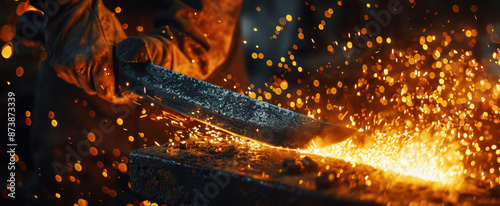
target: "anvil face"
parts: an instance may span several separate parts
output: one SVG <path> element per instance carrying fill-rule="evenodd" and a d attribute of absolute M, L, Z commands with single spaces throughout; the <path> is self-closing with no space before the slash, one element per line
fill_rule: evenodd
<path fill-rule="evenodd" d="M 210 141 L 188 141 L 183 144 L 169 144 L 165 146 L 149 147 L 135 150 L 131 153 L 129 166 L 131 190 L 147 199 L 168 204 L 181 205 L 386 205 L 391 203 L 405 205 L 415 202 L 429 202 L 437 204 L 448 201 L 450 197 L 458 197 L 456 204 L 465 205 L 477 202 L 494 205 L 499 203 L 499 199 L 479 190 L 450 191 L 445 189 L 436 189 L 436 183 L 409 176 L 403 176 L 364 165 L 356 165 L 339 159 L 310 155 L 305 157 L 299 152 L 285 149 L 279 150 L 250 141 L 242 140 L 237 138 Z M 405 179 L 405 181 L 395 181 L 395 179 Z"/>

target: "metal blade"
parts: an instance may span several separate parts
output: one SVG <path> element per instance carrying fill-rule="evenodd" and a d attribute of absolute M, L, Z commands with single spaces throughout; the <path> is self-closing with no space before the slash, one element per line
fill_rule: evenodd
<path fill-rule="evenodd" d="M 354 134 L 356 130 L 311 118 L 301 114 L 266 103 L 191 77 L 173 71 L 150 63 L 129 63 L 119 62 L 117 81 L 122 88 L 129 90 L 175 111 L 230 132 L 249 138 L 274 145 L 292 148 L 297 148 L 303 146 L 319 135 L 327 142 L 334 143 L 342 141 Z"/>

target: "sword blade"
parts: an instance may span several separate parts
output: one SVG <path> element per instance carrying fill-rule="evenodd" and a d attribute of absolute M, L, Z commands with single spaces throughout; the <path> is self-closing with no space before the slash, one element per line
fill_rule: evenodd
<path fill-rule="evenodd" d="M 117 81 L 122 88 L 138 94 L 172 110 L 233 133 L 239 135 L 273 145 L 294 148 L 302 147 L 308 143 L 314 138 L 319 137 L 325 142 L 334 143 L 342 141 L 354 134 L 356 130 L 319 120 L 255 99 L 173 71 L 150 63 L 129 63 L 119 62 Z"/>

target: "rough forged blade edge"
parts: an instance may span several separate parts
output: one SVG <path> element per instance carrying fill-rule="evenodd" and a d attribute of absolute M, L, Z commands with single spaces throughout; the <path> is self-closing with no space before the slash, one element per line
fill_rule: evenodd
<path fill-rule="evenodd" d="M 159 103 L 168 108 L 212 125 L 239 135 L 274 145 L 295 148 L 303 146 L 318 135 L 322 135 L 331 143 L 339 142 L 354 134 L 356 130 L 314 119 L 301 114 L 266 103 L 191 77 L 178 73 L 150 63 L 128 63 L 120 62 L 117 80 L 119 85 L 123 88 Z"/>

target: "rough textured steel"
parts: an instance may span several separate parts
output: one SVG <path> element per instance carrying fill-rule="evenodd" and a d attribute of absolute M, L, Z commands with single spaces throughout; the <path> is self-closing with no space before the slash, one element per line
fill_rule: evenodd
<path fill-rule="evenodd" d="M 466 186 L 459 190 L 453 189 L 441 189 L 433 182 L 427 182 L 417 178 L 382 171 L 366 165 L 353 164 L 342 160 L 311 155 L 309 160 L 318 163 L 318 170 L 314 172 L 303 169 L 297 173 L 289 174 L 281 164 L 284 158 L 295 159 L 299 164 L 303 154 L 290 150 L 279 150 L 247 143 L 221 140 L 221 142 L 189 143 L 189 149 L 180 149 L 178 144 L 167 146 L 151 147 L 134 150 L 130 155 L 129 169 L 131 189 L 138 194 L 149 200 L 170 205 L 358 205 L 498 205 L 500 200 L 489 193 L 488 187 L 481 187 L 477 182 Z M 329 183 L 328 176 L 323 174 L 333 174 L 337 176 Z"/>
<path fill-rule="evenodd" d="M 249 159 L 231 160 L 236 152 L 225 151 L 216 153 L 198 149 L 180 150 L 171 148 L 167 153 L 165 147 L 151 147 L 134 151 L 130 155 L 129 170 L 131 174 L 130 182 L 132 190 L 141 196 L 155 202 L 176 205 L 260 205 L 266 206 L 277 205 L 378 205 L 372 201 L 363 201 L 350 195 L 333 195 L 329 192 L 319 192 L 313 189 L 304 189 L 297 183 L 300 176 L 279 174 L 279 165 L 269 164 L 273 161 L 264 162 L 258 166 Z M 263 172 L 278 177 L 274 181 L 265 180 L 262 176 Z M 302 175 L 302 178 L 314 180 L 314 174 Z"/>
<path fill-rule="evenodd" d="M 325 142 L 334 143 L 342 141 L 354 134 L 356 130 L 307 117 L 307 116 L 266 103 L 214 85 L 149 63 L 129 63 L 119 62 L 118 80 L 119 85 L 126 89 L 150 99 L 178 112 L 195 118 L 201 121 L 242 136 L 254 139 L 274 145 L 295 148 L 302 146 L 318 135 L 325 138 Z"/>

